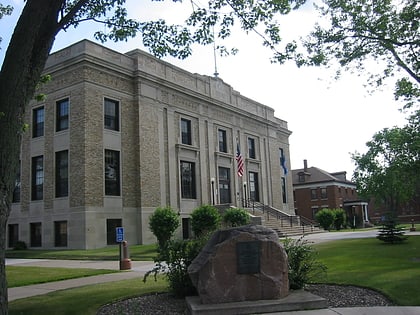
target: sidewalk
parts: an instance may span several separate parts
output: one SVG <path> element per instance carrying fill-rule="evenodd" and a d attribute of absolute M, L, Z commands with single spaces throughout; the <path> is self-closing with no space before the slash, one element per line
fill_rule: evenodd
<path fill-rule="evenodd" d="M 93 284 L 124 280 L 138 278 L 142 278 L 145 273 L 153 268 L 154 263 L 150 261 L 132 261 L 132 270 L 123 271 L 116 273 L 93 276 L 67 280 L 51 282 L 20 287 L 8 288 L 8 300 L 11 301 L 18 299 L 25 298 L 38 295 L 47 294 L 54 291 L 67 289 L 89 285 Z M 54 260 L 32 259 L 6 259 L 6 265 L 25 266 L 54 267 L 77 268 L 107 269 L 114 270 L 119 270 L 119 261 L 89 261 L 67 260 Z"/>

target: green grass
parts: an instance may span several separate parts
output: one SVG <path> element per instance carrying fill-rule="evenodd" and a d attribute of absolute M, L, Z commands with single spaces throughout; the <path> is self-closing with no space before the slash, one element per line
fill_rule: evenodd
<path fill-rule="evenodd" d="M 149 279 L 145 284 L 140 276 L 139 279 L 135 279 L 116 282 L 97 284 L 83 287 L 53 292 L 45 295 L 37 296 L 13 301 L 9 303 L 9 315 L 15 315 L 19 314 L 32 315 L 57 314 L 64 315 L 82 315 L 96 314 L 98 310 L 101 306 L 111 302 L 145 294 L 167 291 L 167 283 L 160 277 L 156 283 L 153 279 Z"/>
<path fill-rule="evenodd" d="M 409 239 L 401 244 L 391 245 L 381 242 L 375 238 L 333 241 L 314 245 L 318 252 L 318 257 L 328 268 L 326 279 L 320 278 L 316 282 L 354 285 L 368 287 L 379 291 L 385 294 L 398 305 L 403 305 L 420 306 L 420 236 L 410 236 Z"/>
<path fill-rule="evenodd" d="M 114 246 L 109 246 L 104 248 L 89 250 L 10 250 L 6 251 L 6 258 L 22 258 L 41 259 L 86 260 L 119 260 L 119 249 L 118 244 Z M 143 261 L 153 261 L 157 254 L 156 251 L 157 247 L 154 245 L 137 245 L 129 246 L 130 257 L 132 260 Z"/>
<path fill-rule="evenodd" d="M 118 272 L 114 270 L 100 269 L 76 268 L 54 268 L 38 267 L 16 266 L 6 266 L 6 274 L 9 288 L 29 285 L 64 280 L 85 277 L 97 275 Z"/>

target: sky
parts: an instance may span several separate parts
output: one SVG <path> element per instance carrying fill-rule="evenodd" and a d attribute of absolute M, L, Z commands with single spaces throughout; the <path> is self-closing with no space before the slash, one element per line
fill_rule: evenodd
<path fill-rule="evenodd" d="M 298 68 L 293 63 L 282 65 L 270 63 L 271 51 L 263 46 L 260 38 L 254 33 L 249 34 L 236 30 L 233 36 L 223 44 L 240 50 L 235 56 L 214 58 L 213 46 L 194 46 L 192 56 L 184 60 L 165 58 L 163 59 L 193 73 L 212 76 L 215 71 L 215 63 L 220 78 L 243 95 L 274 109 L 276 117 L 288 122 L 288 128 L 293 132 L 289 138 L 290 154 L 289 168 L 294 169 L 303 168 L 303 160 L 307 159 L 309 167 L 315 166 L 328 172 L 347 171 L 347 179 L 351 179 L 355 166 L 351 159 L 351 152 L 365 153 L 367 149 L 365 143 L 370 140 L 375 133 L 387 127 L 400 126 L 406 124 L 405 115 L 397 110 L 403 106 L 394 101 L 392 84 L 370 94 L 365 87 L 365 79 L 356 73 L 344 73 L 339 80 L 334 80 L 334 70 L 322 68 Z M 181 4 L 170 1 L 160 2 L 127 0 L 128 11 L 132 17 L 140 16 L 144 19 L 163 18 L 169 22 L 181 24 L 191 10 L 190 0 Z M 310 32 L 314 23 L 320 19 L 311 2 L 300 9 L 278 19 L 282 31 L 281 34 L 285 42 L 304 36 Z M 93 32 L 102 27 L 96 24 L 82 24 L 77 28 L 58 33 L 52 52 L 59 50 L 83 39 L 94 40 Z M 0 37 L 4 38 L 0 45 L 0 63 L 2 63 L 7 45 L 24 4 L 24 0 L 0 0 L 4 4 L 10 4 L 15 7 L 13 15 L 4 17 L 0 21 Z M 120 43 L 107 42 L 105 46 L 122 53 L 138 48 L 143 49 L 139 38 Z M 373 59 L 372 67 L 376 66 Z"/>

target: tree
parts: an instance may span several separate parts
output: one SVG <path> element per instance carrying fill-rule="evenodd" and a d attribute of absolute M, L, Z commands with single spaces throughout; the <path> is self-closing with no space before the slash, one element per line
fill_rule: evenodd
<path fill-rule="evenodd" d="M 143 43 L 155 55 L 159 57 L 169 55 L 184 59 L 192 53 L 191 47 L 192 43 L 211 44 L 215 36 L 222 39 L 229 37 L 235 21 L 239 21 L 240 28 L 248 32 L 261 26 L 263 30 L 259 33 L 263 39 L 263 44 L 270 47 L 280 41 L 279 28 L 274 19 L 280 14 L 287 14 L 293 9 L 297 9 L 306 0 L 290 0 L 286 1 L 270 0 L 257 2 L 250 0 L 210 0 L 206 8 L 197 6 L 193 1 L 193 9 L 184 26 L 178 25 L 168 25 L 164 20 L 146 21 L 129 19 L 124 0 L 26 0 L 25 6 L 16 25 L 5 55 L 0 74 L 0 244 L 0 314 L 7 314 L 7 291 L 5 273 L 6 226 L 11 207 L 12 194 L 19 165 L 19 154 L 22 134 L 25 124 L 23 120 L 25 108 L 33 96 L 56 36 L 59 32 L 86 21 L 95 21 L 102 24 L 107 28 L 107 32 L 99 31 L 94 34 L 97 39 L 103 41 L 108 40 L 119 41 L 141 34 Z M 219 51 L 223 53 L 229 52 L 224 46 L 218 46 Z M 7 13 L 6 7 L 1 5 L 0 14 Z M 218 32 L 214 35 L 213 26 L 218 26 Z"/>
<path fill-rule="evenodd" d="M 410 200 L 418 200 L 420 188 L 420 151 L 420 112 L 418 109 L 415 114 L 408 119 L 408 124 L 402 128 L 396 127 L 384 129 L 373 136 L 372 140 L 366 143 L 368 150 L 365 154 L 355 153 L 351 156 L 357 166 L 352 179 L 356 182 L 361 196 L 365 198 L 374 197 L 375 201 L 384 204 L 394 217 L 398 209 Z"/>
<path fill-rule="evenodd" d="M 397 71 L 402 70 L 404 75 L 397 79 L 394 94 L 396 99 L 403 99 L 406 103 L 405 108 L 411 107 L 420 100 L 420 62 L 419 58 L 420 38 L 420 3 L 416 0 L 323 0 L 323 5 L 316 6 L 322 17 L 321 24 L 317 23 L 314 30 L 303 42 L 307 54 L 298 53 L 297 44 L 294 42 L 287 45 L 287 50 L 295 52 L 295 59 L 298 65 L 309 65 L 322 66 L 329 65 L 334 61 L 346 70 L 355 69 L 361 73 L 370 73 L 368 84 L 374 88 L 383 84 L 385 78 L 395 76 Z M 372 73 L 368 62 L 379 61 Z M 279 58 L 286 58 L 280 54 Z"/>
<path fill-rule="evenodd" d="M 216 208 L 210 205 L 202 205 L 194 210 L 191 215 L 191 227 L 194 233 L 197 238 L 204 236 L 218 229 L 222 220 L 222 217 Z"/>

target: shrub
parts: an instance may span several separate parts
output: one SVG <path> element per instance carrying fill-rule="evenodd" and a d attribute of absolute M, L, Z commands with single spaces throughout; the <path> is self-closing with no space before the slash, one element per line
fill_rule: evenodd
<path fill-rule="evenodd" d="M 200 252 L 206 243 L 208 239 L 205 237 L 189 240 L 172 240 L 168 242 L 163 252 L 158 253 L 158 257 L 154 260 L 156 264 L 154 268 L 146 273 L 143 279 L 145 283 L 149 274 L 154 274 L 155 280 L 157 279 L 156 276 L 160 273 L 164 274 L 168 281 L 168 285 L 171 293 L 178 297 L 183 297 L 196 294 L 196 290 L 192 283 L 188 273 L 188 267 L 194 259 Z"/>
<path fill-rule="evenodd" d="M 323 273 L 325 274 L 327 269 L 325 265 L 318 261 L 316 258 L 317 253 L 309 243 L 302 237 L 298 239 L 294 239 L 286 238 L 284 241 L 284 247 L 288 257 L 288 264 L 289 270 L 288 274 L 289 280 L 289 285 L 290 289 L 301 289 L 315 277 L 319 277 Z"/>
<path fill-rule="evenodd" d="M 315 215 L 316 220 L 324 230 L 329 230 L 331 227 L 334 221 L 334 214 L 330 209 L 326 209 L 326 208 L 317 212 Z"/>
<path fill-rule="evenodd" d="M 159 247 L 162 248 L 166 246 L 166 245 L 172 237 L 174 233 L 180 224 L 179 216 L 173 211 L 171 207 L 167 206 L 168 207 L 161 207 L 157 208 L 151 216 L 149 223 L 149 227 L 152 232 L 157 238 Z"/>
<path fill-rule="evenodd" d="M 342 209 L 333 209 L 332 211 L 334 216 L 334 220 L 333 223 L 334 227 L 336 230 L 340 230 L 344 225 L 346 221 L 346 215 L 344 210 Z"/>
<path fill-rule="evenodd" d="M 24 241 L 20 241 L 20 240 L 16 242 L 13 248 L 15 250 L 26 250 L 27 248 L 27 246 L 25 242 Z"/>
<path fill-rule="evenodd" d="M 246 225 L 250 223 L 250 216 L 248 212 L 246 210 L 238 208 L 230 208 L 225 212 L 223 216 L 223 220 L 227 226 L 233 227 Z"/>
<path fill-rule="evenodd" d="M 202 205 L 193 211 L 191 215 L 191 226 L 194 233 L 198 238 L 204 235 L 212 232 L 216 230 L 220 227 L 221 216 L 216 208 L 212 206 L 208 205 Z"/>

